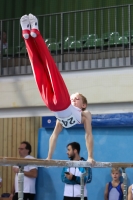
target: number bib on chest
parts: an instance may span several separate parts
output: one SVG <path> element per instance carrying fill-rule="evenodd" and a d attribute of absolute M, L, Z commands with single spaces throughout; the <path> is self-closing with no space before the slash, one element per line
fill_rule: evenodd
<path fill-rule="evenodd" d="M 71 117 L 65 118 L 57 118 L 64 128 L 69 128 L 73 126 L 78 123 L 75 117 L 74 116 L 74 115 L 69 116 Z"/>

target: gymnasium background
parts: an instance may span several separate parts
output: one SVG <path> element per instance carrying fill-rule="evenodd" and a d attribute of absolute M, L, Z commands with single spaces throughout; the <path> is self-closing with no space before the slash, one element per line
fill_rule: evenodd
<path fill-rule="evenodd" d="M 41 158 L 46 158 L 48 149 L 48 141 L 53 129 L 53 127 L 39 129 L 42 127 L 42 117 L 27 117 L 19 118 L 0 118 L 0 156 L 11 156 L 15 157 L 18 156 L 18 146 L 22 140 L 27 140 L 31 142 L 33 150 L 32 155 Z M 132 4 L 132 0 L 128 1 L 124 0 L 120 1 L 114 0 L 106 1 L 104 0 L 96 2 L 93 0 L 61 0 L 63 1 L 57 0 L 19 0 L 1 0 L 0 13 L 0 19 L 20 18 L 24 14 L 32 13 L 36 15 L 41 15 L 54 13 L 71 11 L 104 7 L 129 4 Z M 94 145 L 94 157 L 96 161 L 129 162 L 133 162 L 132 154 L 133 148 L 132 142 L 133 140 L 133 126 L 130 122 L 130 126 L 123 125 L 121 128 L 116 125 L 113 127 L 93 127 Z M 64 186 L 60 179 L 61 168 L 45 168 L 43 169 L 39 169 L 39 176 L 37 182 L 37 199 L 48 200 L 56 199 L 57 200 L 62 199 Z M 66 148 L 67 143 L 74 141 L 80 142 L 81 146 L 81 156 L 87 158 L 87 154 L 85 145 L 83 128 L 74 128 L 70 130 L 63 130 L 59 138 L 53 158 L 58 159 L 67 159 Z M 87 185 L 89 199 L 103 199 L 103 193 L 106 182 L 110 181 L 110 169 L 93 169 L 93 182 Z M 3 180 L 3 186 L 0 190 L 0 193 L 6 192 L 10 193 L 14 177 L 12 173 L 11 167 L 1 167 L 0 169 Z M 128 185 L 133 182 L 133 174 L 132 169 L 126 170 L 128 177 Z M 24 96 L 26 100 L 33 102 L 33 96 Z M 120 18 L 118 16 L 118 30 L 121 30 Z M 114 75 L 111 76 L 105 80 L 114 80 Z M 105 29 L 109 26 L 105 17 L 104 19 L 106 24 Z M 132 84 L 130 73 L 127 79 Z M 128 12 L 126 9 L 124 15 L 128 17 Z M 93 21 L 89 28 L 93 30 Z M 19 93 L 20 89 L 16 89 L 14 93 Z M 73 32 L 73 26 L 71 26 L 69 31 Z M 116 94 L 112 92 L 112 99 Z M 126 80 L 125 79 L 123 74 L 122 81 Z M 9 30 L 14 27 L 10 25 Z M 64 28 L 67 34 L 67 27 Z M 93 13 L 90 17 L 93 19 Z M 98 14 L 97 16 L 97 25 L 98 23 Z M 47 30 L 46 37 L 49 34 Z M 3 91 L 6 88 L 6 83 Z M 126 89 L 125 84 L 123 89 Z M 123 96 L 126 96 L 124 91 Z M 53 20 L 53 26 L 54 24 L 54 18 Z M 125 30 L 127 25 L 125 24 Z M 53 36 L 55 34 L 53 30 Z M 17 31 L 15 35 L 18 35 Z M 63 144 L 62 141 L 66 141 Z M 112 16 L 113 18 L 113 11 Z"/>

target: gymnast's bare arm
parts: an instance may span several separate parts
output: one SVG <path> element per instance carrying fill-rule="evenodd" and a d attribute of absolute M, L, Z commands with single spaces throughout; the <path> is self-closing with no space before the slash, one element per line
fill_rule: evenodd
<path fill-rule="evenodd" d="M 63 128 L 59 121 L 57 119 L 56 124 L 56 125 L 52 134 L 49 141 L 49 150 L 47 159 L 52 159 L 52 157 L 56 144 L 57 139 L 59 134 L 62 130 Z"/>
<path fill-rule="evenodd" d="M 87 161 L 88 161 L 93 164 L 96 162 L 93 160 L 93 138 L 92 134 L 91 119 L 91 113 L 88 111 L 82 111 L 82 122 L 84 125 L 84 126 L 86 133 L 85 135 L 86 145 L 88 152 L 88 157 Z"/>
<path fill-rule="evenodd" d="M 133 185 L 129 186 L 128 191 L 128 200 L 133 200 L 132 193 L 132 186 Z"/>
<path fill-rule="evenodd" d="M 84 125 L 85 130 L 86 132 L 85 137 L 86 141 L 86 145 L 88 152 L 88 161 L 93 164 L 95 163 L 93 159 L 93 141 L 91 125 L 91 114 L 87 111 L 83 111 L 82 114 L 82 122 Z M 62 130 L 63 127 L 62 126 L 58 120 L 56 121 L 56 125 L 54 130 L 50 138 L 49 143 L 49 150 L 47 159 L 52 159 L 52 157 L 56 144 L 57 139 L 59 134 Z"/>

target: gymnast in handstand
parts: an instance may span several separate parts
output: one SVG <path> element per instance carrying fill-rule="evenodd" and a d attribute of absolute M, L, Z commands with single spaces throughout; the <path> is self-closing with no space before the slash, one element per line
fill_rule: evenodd
<path fill-rule="evenodd" d="M 82 94 L 78 93 L 73 94 L 70 96 L 68 92 L 67 88 L 61 75 L 57 68 L 53 59 L 39 31 L 37 18 L 34 15 L 30 14 L 29 15 L 25 15 L 21 17 L 20 22 L 22 29 L 22 33 L 28 53 L 32 68 L 34 76 L 36 82 L 42 98 L 45 104 L 50 110 L 54 112 L 54 114 L 57 118 L 56 125 L 52 134 L 49 141 L 49 148 L 48 155 L 47 159 L 51 159 L 56 145 L 56 141 L 59 134 L 62 130 L 63 127 L 68 128 L 72 127 L 76 124 L 84 124 L 86 145 L 88 152 L 88 161 L 94 165 L 93 154 L 93 140 L 91 122 L 91 115 L 89 111 L 85 111 L 87 104 L 87 100 Z"/>

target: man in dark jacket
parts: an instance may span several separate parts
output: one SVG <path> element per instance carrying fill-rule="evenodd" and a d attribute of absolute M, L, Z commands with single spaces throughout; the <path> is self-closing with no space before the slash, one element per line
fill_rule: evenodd
<path fill-rule="evenodd" d="M 86 169 L 82 167 L 71 167 L 69 168 L 63 168 L 61 177 L 63 182 L 65 183 L 64 194 L 64 199 L 62 200 L 80 200 L 81 198 L 81 187 L 80 183 L 81 179 L 81 175 L 86 172 Z M 80 144 L 76 142 L 72 142 L 67 145 L 67 154 L 71 161 L 72 160 L 77 161 L 81 161 L 81 160 L 85 161 L 85 159 L 81 157 L 80 158 L 79 152 L 80 154 Z M 92 179 L 92 172 L 91 168 L 88 168 L 88 175 L 87 173 L 84 177 L 84 200 L 87 200 L 87 196 L 86 183 L 90 183 Z"/>

